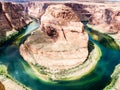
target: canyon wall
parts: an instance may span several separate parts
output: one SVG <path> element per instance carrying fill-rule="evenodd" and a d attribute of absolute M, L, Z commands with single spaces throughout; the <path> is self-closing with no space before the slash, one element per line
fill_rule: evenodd
<path fill-rule="evenodd" d="M 29 18 L 25 15 L 24 10 L 24 6 L 21 4 L 15 4 L 8 2 L 5 3 L 1 2 L 0 3 L 0 40 L 6 39 L 7 35 L 8 37 L 10 33 L 11 34 L 15 32 L 26 25 L 30 22 Z"/>
<path fill-rule="evenodd" d="M 113 4 L 114 5 L 103 6 L 95 8 L 95 9 L 91 17 L 90 16 L 89 24 L 90 24 L 102 27 L 103 31 L 103 32 L 108 33 L 117 33 L 120 29 L 120 6 L 116 6 Z"/>
<path fill-rule="evenodd" d="M 44 13 L 46 9 L 49 5 L 62 4 L 66 5 L 67 6 L 68 6 L 73 9 L 73 10 L 77 15 L 80 19 L 82 21 L 89 21 L 89 24 L 94 25 L 100 32 L 112 34 L 116 33 L 115 34 L 119 33 L 120 29 L 120 2 L 114 3 L 116 2 L 109 3 L 105 2 L 107 3 L 97 3 L 91 2 L 93 3 L 81 2 L 75 2 L 73 1 L 72 3 L 66 2 L 51 2 L 53 3 L 49 2 L 29 2 L 25 5 L 28 7 L 28 14 L 33 16 L 41 18 L 41 17 Z M 118 39 L 115 37 L 114 35 L 115 39 Z M 119 35 L 116 36 L 119 37 Z"/>
<path fill-rule="evenodd" d="M 27 14 L 28 12 L 28 15 L 38 18 L 42 18 L 41 17 L 45 12 L 46 8 L 50 5 L 63 4 L 67 6 L 68 6 L 73 9 L 73 10 L 77 15 L 80 19 L 82 21 L 87 21 L 91 15 L 91 13 L 95 7 L 95 5 L 88 5 L 80 3 L 73 3 L 75 2 L 71 3 L 57 2 L 51 2 L 53 3 L 49 2 L 29 2 L 25 4 L 24 5 L 26 9 L 25 10 Z"/>
<path fill-rule="evenodd" d="M 86 5 L 85 3 L 85 5 L 81 3 L 79 4 L 80 3 L 76 3 L 72 2 L 74 3 L 70 3 L 66 2 L 68 3 L 62 2 L 29 2 L 23 5 L 26 7 L 26 11 L 28 14 L 28 15 L 39 18 L 45 13 L 46 8 L 50 5 L 63 4 L 70 7 L 70 9 L 71 7 L 76 14 L 77 12 L 77 16 L 81 19 L 79 20 L 84 21 L 88 20 L 88 19 L 91 15 L 90 11 L 86 10 L 90 8 L 92 8 L 90 10 L 92 11 L 94 9 L 95 5 Z"/>
<path fill-rule="evenodd" d="M 41 17 L 45 12 L 46 8 L 50 5 L 63 4 L 67 6 L 68 6 L 73 9 L 73 10 L 77 15 L 80 19 L 82 21 L 89 21 L 89 24 L 93 25 L 98 28 L 100 32 L 114 34 L 116 34 L 112 36 L 116 39 L 120 39 L 119 37 L 120 37 L 119 31 L 120 29 L 120 9 L 119 2 L 117 3 L 111 4 L 113 3 L 95 3 L 79 2 L 75 2 L 73 1 L 72 3 L 66 2 L 39 2 L 35 1 L 37 2 L 28 2 L 20 4 L 6 3 L 0 3 L 0 26 L 1 24 L 0 33 L 0 37 L 3 38 L 7 38 L 5 37 L 10 35 L 9 34 L 14 32 L 14 30 L 18 30 L 20 28 L 24 26 L 28 23 L 29 23 L 29 16 L 32 17 L 41 19 Z"/>

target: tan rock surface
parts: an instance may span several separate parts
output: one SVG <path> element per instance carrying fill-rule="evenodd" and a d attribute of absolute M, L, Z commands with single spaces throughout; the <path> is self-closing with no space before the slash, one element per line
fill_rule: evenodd
<path fill-rule="evenodd" d="M 26 90 L 26 89 L 19 85 L 15 82 L 10 79 L 5 77 L 6 76 L 0 75 L 0 83 L 1 81 L 4 86 L 0 86 L 0 90 Z"/>
<path fill-rule="evenodd" d="M 89 21 L 89 24 L 93 25 L 92 27 L 97 30 L 103 33 L 106 33 L 110 35 L 114 38 L 118 40 L 120 40 L 120 6 L 115 5 L 117 6 L 113 5 L 115 4 L 107 6 L 107 4 L 102 7 L 100 7 L 100 6 L 95 9 L 94 12 L 91 17 Z"/>
<path fill-rule="evenodd" d="M 52 70 L 54 70 L 58 71 L 62 69 L 66 69 L 74 67 L 84 62 L 86 59 L 88 55 L 88 34 L 85 32 L 84 31 L 83 24 L 82 24 L 77 16 L 72 9 L 64 5 L 60 4 L 58 5 L 52 5 L 48 7 L 45 13 L 41 18 L 41 24 L 40 31 L 37 31 L 32 34 L 25 42 L 20 48 L 20 52 L 24 59 L 34 64 L 40 64 L 38 65 L 44 66 Z"/>
<path fill-rule="evenodd" d="M 90 22 L 88 23 L 98 26 L 100 26 L 106 30 L 103 30 L 103 32 L 110 33 L 115 33 L 119 31 L 120 29 L 120 16 L 119 12 L 120 14 L 120 9 L 115 10 L 117 9 L 102 8 L 104 9 L 97 8 L 95 11 L 95 12 L 91 18 L 90 17 Z"/>

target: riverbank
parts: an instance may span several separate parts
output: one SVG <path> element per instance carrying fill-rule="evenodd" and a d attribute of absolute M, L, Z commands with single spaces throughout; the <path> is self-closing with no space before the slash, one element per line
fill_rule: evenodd
<path fill-rule="evenodd" d="M 106 47 L 111 48 L 118 50 L 120 50 L 120 42 L 116 39 L 115 38 L 110 36 L 109 34 L 104 33 L 100 32 L 103 31 L 99 29 L 94 27 L 93 25 L 88 24 L 84 27 L 88 27 L 86 29 L 89 34 L 93 39 L 94 40 L 99 41 L 99 43 L 100 43 Z"/>
<path fill-rule="evenodd" d="M 38 76 L 39 74 L 40 79 L 47 82 L 51 82 L 62 81 L 66 81 L 79 79 L 84 76 L 88 74 L 93 70 L 94 70 L 95 67 L 100 58 L 102 53 L 101 52 L 98 46 L 94 44 L 94 48 L 90 53 L 90 54 L 87 59 L 83 64 L 80 64 L 72 68 L 66 69 L 61 71 L 57 73 L 54 72 L 49 70 L 50 69 L 46 70 L 43 69 L 47 69 L 43 66 L 30 64 L 32 68 L 36 73 Z"/>
<path fill-rule="evenodd" d="M 114 71 L 111 76 L 112 79 L 110 84 L 103 89 L 105 90 L 119 90 L 120 88 L 120 84 L 119 86 L 120 80 L 120 64 L 119 64 L 116 66 L 115 67 Z M 103 43 L 107 43 L 109 48 L 112 48 L 118 50 L 120 49 L 120 40 L 115 38 L 114 38 L 114 34 L 112 37 L 111 34 L 101 33 L 102 31 L 99 29 L 98 31 L 98 27 L 92 26 L 94 25 L 87 24 L 87 26 L 93 30 L 95 30 L 95 32 L 99 32 L 99 36 L 100 35 L 100 33 L 104 35 L 105 35 L 106 39 L 110 40 L 109 41 L 109 44 L 106 42 Z M 98 41 L 101 42 L 101 41 L 100 37 L 96 35 L 93 35 L 92 37 L 93 39 Z M 108 38 L 110 37 L 113 38 L 113 39 Z M 101 38 L 103 38 L 102 36 Z"/>
<path fill-rule="evenodd" d="M 5 90 L 16 90 L 17 87 L 17 90 L 31 90 L 31 89 L 27 87 L 13 78 L 13 77 L 9 75 L 7 71 L 7 67 L 3 65 L 0 65 L 0 82 L 2 82 L 3 86 L 4 84 Z"/>

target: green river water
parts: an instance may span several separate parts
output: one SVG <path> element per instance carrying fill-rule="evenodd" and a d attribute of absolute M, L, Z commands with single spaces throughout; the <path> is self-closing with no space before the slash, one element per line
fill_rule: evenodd
<path fill-rule="evenodd" d="M 98 45 L 102 53 L 102 55 L 94 70 L 89 74 L 85 76 L 80 79 L 73 81 L 63 81 L 59 82 L 56 84 L 52 83 L 48 83 L 41 80 L 40 79 L 37 75 L 35 75 L 33 70 L 31 69 L 30 65 L 26 62 L 24 60 L 20 54 L 19 51 L 19 44 L 16 44 L 17 40 L 22 43 L 26 38 L 25 36 L 29 34 L 31 31 L 36 30 L 39 26 L 37 22 L 32 22 L 26 29 L 26 31 L 18 36 L 15 37 L 15 39 L 11 39 L 14 41 L 10 42 L 8 41 L 4 46 L 0 47 L 0 64 L 2 64 L 6 66 L 9 74 L 15 79 L 26 86 L 32 89 L 33 90 L 103 90 L 111 81 L 111 77 L 109 76 L 113 73 L 115 66 L 119 64 L 120 62 L 120 52 L 119 47 L 114 41 L 112 38 L 106 35 L 96 32 L 92 31 L 92 29 L 88 28 L 86 28 L 88 33 L 89 33 L 89 41 L 90 41 L 95 44 Z M 100 40 L 95 40 L 93 36 L 93 35 L 97 35 L 99 39 Z"/>

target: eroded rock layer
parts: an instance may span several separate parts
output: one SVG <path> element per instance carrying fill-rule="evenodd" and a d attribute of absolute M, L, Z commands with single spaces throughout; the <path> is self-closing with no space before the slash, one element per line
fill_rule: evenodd
<path fill-rule="evenodd" d="M 4 2 L 0 2 L 0 40 L 2 40 L 2 38 L 6 38 L 7 35 L 8 37 L 7 33 L 10 32 L 10 34 L 14 33 L 15 31 L 16 30 L 17 30 L 23 27 L 29 23 L 30 22 L 29 18 L 25 16 L 24 10 L 24 6 L 20 4 L 15 4 L 8 2 L 2 3 Z"/>
<path fill-rule="evenodd" d="M 58 72 L 65 69 L 71 68 L 83 63 L 87 58 L 88 54 L 88 35 L 84 30 L 83 25 L 80 21 L 80 20 L 75 13 L 71 8 L 66 6 L 62 4 L 57 4 L 59 5 L 50 5 L 46 10 L 44 14 L 41 18 L 41 25 L 40 30 L 35 32 L 26 40 L 24 44 L 22 44 L 20 48 L 20 52 L 24 59 L 29 62 L 35 64 L 33 65 L 37 64 L 41 66 L 43 66 L 55 72 Z"/>
<path fill-rule="evenodd" d="M 103 32 L 108 33 L 115 33 L 119 32 L 120 28 L 120 9 L 118 8 L 115 9 L 111 8 L 107 8 L 101 9 L 103 8 L 97 8 L 94 13 L 90 19 L 89 23 L 97 26 L 101 26 L 103 30 L 103 28 L 104 28 Z"/>
<path fill-rule="evenodd" d="M 72 8 L 72 9 L 80 19 L 82 21 L 89 21 L 89 24 L 93 25 L 93 27 L 97 30 L 101 31 L 99 32 L 107 33 L 113 37 L 114 38 L 120 40 L 120 14 L 119 16 L 120 10 L 120 2 L 114 2 L 110 3 L 110 2 L 101 3 L 97 3 L 77 2 L 68 3 L 68 2 L 41 2 L 43 3 L 37 2 L 30 2 L 26 5 L 28 8 L 28 14 L 33 16 L 41 18 L 42 14 L 44 14 L 47 7 L 52 4 L 56 5 L 56 4 L 60 3 L 65 5 L 71 8 Z"/>

